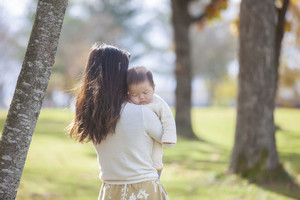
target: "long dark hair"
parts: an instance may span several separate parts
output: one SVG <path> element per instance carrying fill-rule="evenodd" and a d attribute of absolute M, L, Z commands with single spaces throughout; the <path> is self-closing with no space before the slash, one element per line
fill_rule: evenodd
<path fill-rule="evenodd" d="M 127 97 L 126 75 L 129 63 L 129 53 L 116 47 L 104 44 L 100 45 L 94 45 L 89 55 L 83 78 L 82 85 L 77 97 L 76 106 L 76 115 L 69 127 L 69 135 L 80 142 L 91 141 L 96 144 L 99 144 L 109 134 L 115 133 L 114 132 L 117 122 L 120 117 L 120 113 L 122 108 L 122 104 L 126 101 Z"/>

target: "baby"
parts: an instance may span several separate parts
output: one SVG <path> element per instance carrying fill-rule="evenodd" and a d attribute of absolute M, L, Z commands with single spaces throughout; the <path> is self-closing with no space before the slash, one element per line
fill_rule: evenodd
<path fill-rule="evenodd" d="M 168 105 L 162 98 L 155 94 L 155 86 L 152 73 L 144 67 L 135 67 L 129 69 L 127 73 L 127 83 L 129 99 L 132 103 L 142 105 L 147 105 L 159 118 L 162 124 L 163 130 L 163 135 L 160 143 L 154 140 L 152 155 L 153 166 L 157 169 L 159 179 L 163 168 L 162 156 L 163 154 L 163 149 L 162 145 L 171 147 L 175 145 L 177 141 L 176 130 L 175 122 L 174 117 Z"/>

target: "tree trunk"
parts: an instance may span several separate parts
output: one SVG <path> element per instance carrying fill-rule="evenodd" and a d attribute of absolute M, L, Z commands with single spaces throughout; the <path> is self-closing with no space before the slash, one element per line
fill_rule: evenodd
<path fill-rule="evenodd" d="M 237 109 L 237 121 L 236 125 L 234 146 L 231 158 L 230 171 L 236 173 L 242 173 L 257 166 L 259 170 L 269 170 L 277 168 L 279 164 L 278 154 L 276 148 L 274 118 L 273 114 L 276 88 L 275 48 L 275 22 L 276 14 L 273 0 L 243 0 L 241 3 L 240 15 L 239 62 L 240 67 L 239 76 L 238 104 Z"/>
<path fill-rule="evenodd" d="M 172 8 L 172 21 L 174 33 L 174 37 L 176 58 L 175 71 L 177 84 L 175 93 L 176 99 L 176 112 L 175 117 L 178 135 L 185 138 L 196 138 L 196 137 L 192 129 L 191 120 L 191 70 L 190 51 L 189 32 L 189 28 L 191 23 L 189 14 L 188 13 L 188 1 L 184 0 L 171 0 Z"/>
<path fill-rule="evenodd" d="M 34 23 L 21 71 L 18 80 L 13 99 L 11 104 L 3 131 L 0 143 L 0 199 L 10 200 L 15 199 L 20 180 L 24 166 L 32 136 L 40 111 L 54 62 L 60 34 L 65 12 L 67 5 L 67 0 L 39 0 Z"/>

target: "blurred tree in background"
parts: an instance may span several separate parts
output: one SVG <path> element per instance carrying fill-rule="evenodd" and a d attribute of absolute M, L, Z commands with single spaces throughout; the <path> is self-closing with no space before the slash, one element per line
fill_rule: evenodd
<path fill-rule="evenodd" d="M 66 107 L 72 102 L 73 88 L 77 86 L 80 79 L 81 72 L 84 67 L 90 46 L 96 41 L 114 44 L 128 49 L 132 54 L 131 64 L 136 65 L 144 65 L 162 76 L 171 77 L 176 74 L 174 68 L 176 43 L 172 43 L 171 2 L 167 0 L 157 3 L 150 1 L 126 0 L 105 1 L 97 0 L 72 0 L 66 15 L 66 20 L 63 29 L 56 61 L 49 85 L 44 106 L 55 106 Z M 197 105 L 236 105 L 236 92 L 238 65 L 236 61 L 236 33 L 232 34 L 232 24 L 238 23 L 238 19 L 234 22 L 226 17 L 230 12 L 222 14 L 226 7 L 230 10 L 239 3 L 235 1 L 214 1 L 195 0 L 186 2 L 187 8 L 186 14 L 191 20 L 188 27 L 184 29 L 190 45 L 190 77 L 188 82 L 178 81 L 189 95 L 179 92 L 176 98 L 180 106 L 181 104 L 178 95 L 182 94 L 184 103 L 190 102 L 189 98 L 194 98 L 190 106 Z M 7 93 L 13 91 L 16 78 L 12 78 L 20 69 L 26 46 L 35 10 L 36 0 L 28 0 L 27 6 L 24 12 L 28 17 L 23 17 L 22 21 L 11 25 L 4 10 L 1 14 L 0 28 L 1 32 L 0 50 L 1 54 L 0 70 L 6 77 L 0 81 L 0 107 L 7 106 L 9 101 Z M 283 39 L 283 51 L 282 59 L 287 59 L 285 66 L 295 71 L 299 71 L 297 54 L 299 53 L 299 0 L 293 0 L 288 10 L 287 18 L 288 22 L 285 29 L 286 33 Z M 295 76 L 294 85 L 282 85 L 280 80 L 276 104 L 280 106 L 300 106 L 300 100 L 296 100 L 299 95 L 299 79 Z M 202 90 L 188 89 L 190 84 L 194 79 L 200 79 L 200 83 L 205 83 Z M 188 120 L 188 108 L 177 106 L 183 109 L 178 112 L 183 114 L 177 118 Z M 283 5 L 283 0 L 275 0 L 275 4 L 278 8 Z M 171 106 L 173 104 L 173 87 L 169 93 Z M 203 102 L 199 103 L 199 96 L 205 97 Z M 231 74 L 230 70 L 236 68 L 235 74 Z M 281 77 L 285 71 L 279 70 Z M 194 92 L 194 97 L 190 97 L 192 92 Z"/>
<path fill-rule="evenodd" d="M 190 36 L 193 42 L 191 44 L 191 57 L 193 73 L 192 73 L 194 77 L 200 77 L 204 79 L 206 83 L 207 89 L 209 93 L 209 99 L 210 105 L 220 105 L 225 104 L 230 105 L 230 99 L 236 99 L 236 93 L 231 91 L 230 93 L 227 89 L 222 89 L 225 87 L 229 88 L 231 84 L 229 83 L 231 78 L 228 72 L 228 64 L 233 61 L 236 57 L 237 51 L 237 38 L 230 32 L 229 27 L 230 22 L 223 20 L 222 22 L 221 20 L 210 22 L 215 24 L 211 26 L 204 26 L 200 31 L 197 24 L 192 27 Z M 234 87 L 230 87 L 234 90 L 237 89 Z M 227 96 L 229 99 L 225 100 Z"/>
<path fill-rule="evenodd" d="M 277 93 L 276 100 L 277 105 L 281 106 L 290 107 L 300 107 L 300 78 L 299 76 L 300 72 L 299 63 L 300 59 L 299 55 L 300 47 L 300 1 L 298 0 L 290 0 L 285 20 L 286 22 L 284 29 L 285 33 L 284 34 L 283 44 L 279 64 L 279 80 L 278 89 Z M 283 6 L 285 1 L 276 1 L 279 8 Z"/>
<path fill-rule="evenodd" d="M 202 5 L 201 3 L 199 6 L 199 12 L 193 13 L 190 12 L 190 6 L 197 6 L 197 4 L 191 5 L 198 1 L 178 0 L 171 0 L 172 12 L 172 23 L 174 31 L 174 41 L 176 57 L 175 68 L 176 81 L 177 83 L 175 92 L 176 104 L 175 108 L 176 112 L 175 117 L 178 134 L 182 137 L 189 138 L 196 138 L 192 128 L 191 119 L 191 91 L 192 73 L 191 50 L 191 42 L 189 35 L 189 31 L 193 23 L 197 23 L 201 28 L 207 19 L 208 20 L 220 16 L 220 11 L 227 8 L 227 0 L 214 0 L 210 1 L 210 3 Z M 202 56 L 201 54 L 198 54 L 198 58 Z"/>
<path fill-rule="evenodd" d="M 85 65 L 87 55 L 92 45 L 96 42 L 102 42 L 119 46 L 124 48 L 132 53 L 131 62 L 140 65 L 144 65 L 160 73 L 170 72 L 172 68 L 170 64 L 170 58 L 166 58 L 170 53 L 169 47 L 171 43 L 158 44 L 157 39 L 153 35 L 158 36 L 156 29 L 160 29 L 160 33 L 165 33 L 165 38 L 168 37 L 171 42 L 171 32 L 170 27 L 164 24 L 168 24 L 168 18 L 169 12 L 167 3 L 162 3 L 158 9 L 148 8 L 145 2 L 134 0 L 118 0 L 114 1 L 104 0 L 90 0 L 86 1 L 80 0 L 71 1 L 66 15 L 56 61 L 47 92 L 46 99 L 44 106 L 62 106 L 64 107 L 69 105 L 73 94 L 72 90 L 80 80 L 81 73 Z M 35 10 L 36 0 L 28 0 L 24 14 L 27 16 L 22 19 L 22 23 L 15 32 L 14 40 L 10 40 L 6 38 L 0 41 L 4 51 L 6 46 L 12 46 L 13 52 L 21 52 L 21 56 L 15 56 L 10 60 L 17 60 L 18 63 L 10 67 L 9 72 L 13 68 L 20 70 L 19 64 L 23 58 L 26 45 L 30 32 L 29 28 L 33 21 Z M 138 62 L 145 57 L 151 57 L 152 55 L 161 57 L 161 66 L 152 66 L 152 62 Z M 60 102 L 55 102 L 55 98 L 60 95 L 66 101 Z M 3 64 L 0 69 L 4 69 L 8 66 Z"/>
<path fill-rule="evenodd" d="M 279 74 L 280 74 L 279 78 L 280 87 L 278 88 L 277 95 L 277 104 L 287 107 L 292 107 L 297 106 L 295 107 L 300 107 L 300 101 L 299 103 L 300 96 L 299 87 L 300 73 L 300 69 L 294 68 L 292 68 L 288 66 L 286 58 L 282 58 L 284 59 L 281 59 L 281 65 L 279 69 Z"/>
<path fill-rule="evenodd" d="M 151 28 L 152 18 L 144 19 L 142 26 L 137 26 L 137 20 L 142 11 L 140 8 L 142 6 L 142 2 L 129 0 L 118 0 L 114 1 L 104 0 L 98 0 L 96 1 L 78 1 L 70 6 L 70 11 L 66 17 L 66 23 L 64 24 L 61 43 L 59 47 L 57 59 L 52 78 L 53 80 L 50 85 L 49 94 L 56 90 L 69 90 L 75 86 L 78 82 L 81 74 L 85 65 L 87 55 L 91 46 L 95 42 L 103 42 L 123 47 L 130 51 L 134 48 L 140 47 L 138 54 L 132 54 L 131 61 L 134 61 L 143 55 L 155 50 L 159 52 L 158 48 L 153 47 L 152 43 L 145 38 L 146 34 L 145 33 Z"/>
<path fill-rule="evenodd" d="M 9 29 L 9 23 L 6 19 L 7 12 L 6 12 L 4 7 L 0 5 L 0 72 L 1 76 L 0 83 L 0 107 L 4 107 L 6 102 L 5 103 L 6 99 L 4 97 L 4 93 L 5 93 L 7 88 L 6 88 L 8 84 L 12 84 L 15 82 L 12 82 L 10 77 L 13 76 L 19 72 L 19 67 L 16 69 L 10 67 L 18 62 L 15 61 L 21 58 L 17 55 L 20 54 L 20 50 L 21 48 L 17 41 L 18 35 Z"/>

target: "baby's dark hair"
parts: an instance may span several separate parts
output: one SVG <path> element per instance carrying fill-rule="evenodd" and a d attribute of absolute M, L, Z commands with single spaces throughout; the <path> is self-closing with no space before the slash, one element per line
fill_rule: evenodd
<path fill-rule="evenodd" d="M 154 84 L 152 72 L 146 68 L 142 66 L 138 67 L 135 67 L 128 69 L 127 73 L 127 77 L 126 82 L 127 80 L 127 86 L 134 84 L 138 84 L 147 80 L 148 80 L 151 85 L 152 86 L 156 85 Z"/>

